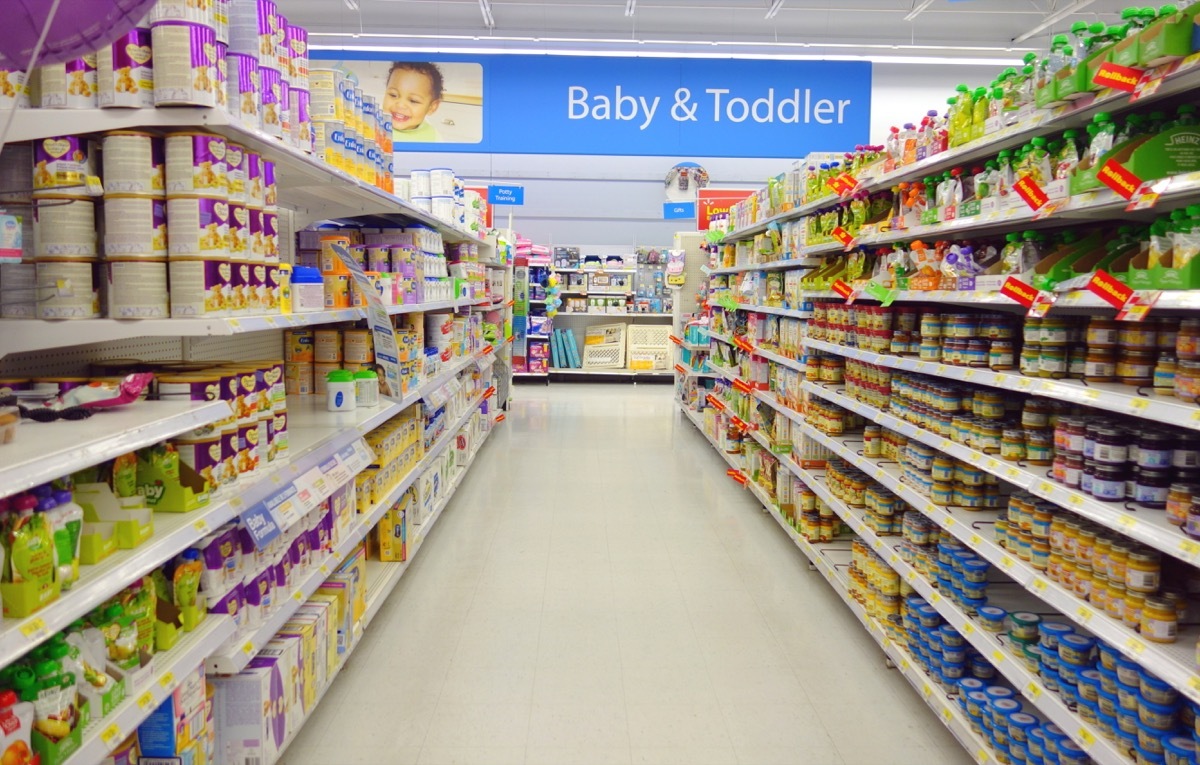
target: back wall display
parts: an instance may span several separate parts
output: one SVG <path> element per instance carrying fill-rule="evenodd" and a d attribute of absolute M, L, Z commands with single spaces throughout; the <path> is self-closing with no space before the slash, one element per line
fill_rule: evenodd
<path fill-rule="evenodd" d="M 463 152 L 659 156 L 795 157 L 819 150 L 868 142 L 872 65 L 865 62 L 790 61 L 552 56 L 548 55 L 438 56 L 435 63 L 400 52 L 312 50 L 311 58 L 344 71 L 392 115 L 396 151 L 415 150 L 437 144 L 439 150 Z"/>

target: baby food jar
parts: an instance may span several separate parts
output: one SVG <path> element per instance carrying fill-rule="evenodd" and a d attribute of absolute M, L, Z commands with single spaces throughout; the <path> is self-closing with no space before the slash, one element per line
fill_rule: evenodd
<path fill-rule="evenodd" d="M 1151 550 L 1138 550 L 1129 552 L 1125 573 L 1125 584 L 1127 589 L 1136 593 L 1151 594 L 1157 592 L 1161 583 L 1161 561 L 1158 553 Z"/>
<path fill-rule="evenodd" d="M 1119 322 L 1113 319 L 1093 318 L 1089 321 L 1086 332 L 1086 343 L 1089 349 L 1115 349 L 1118 344 Z"/>
<path fill-rule="evenodd" d="M 1084 379 L 1089 382 L 1111 382 L 1115 380 L 1116 374 L 1116 353 L 1114 349 L 1089 348 L 1085 358 Z"/>
<path fill-rule="evenodd" d="M 1178 364 L 1175 357 L 1165 353 L 1159 357 L 1153 373 L 1154 394 L 1159 395 L 1170 396 L 1175 394 L 1176 379 L 1178 368 Z"/>
<path fill-rule="evenodd" d="M 1153 372 L 1157 359 L 1157 352 L 1153 350 L 1139 350 L 1126 347 L 1121 350 L 1118 359 L 1116 371 L 1118 380 L 1123 384 L 1131 386 L 1150 386 L 1153 382 Z"/>

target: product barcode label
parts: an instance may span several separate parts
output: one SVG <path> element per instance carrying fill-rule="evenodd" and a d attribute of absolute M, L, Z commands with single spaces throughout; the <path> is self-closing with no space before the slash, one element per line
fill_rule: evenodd
<path fill-rule="evenodd" d="M 48 628 L 42 617 L 35 617 L 28 620 L 20 626 L 19 630 L 24 637 L 32 642 L 44 638 L 48 632 Z"/>
<path fill-rule="evenodd" d="M 1130 637 L 1126 642 L 1126 647 L 1136 655 L 1140 656 L 1146 649 L 1146 645 L 1140 638 Z"/>
<path fill-rule="evenodd" d="M 111 748 L 116 746 L 121 741 L 122 737 L 120 728 L 114 723 L 109 725 L 101 732 L 100 736 L 105 745 Z"/>
<path fill-rule="evenodd" d="M 160 686 L 164 689 L 172 688 L 174 684 L 175 678 L 172 672 L 168 671 L 158 681 Z"/>
<path fill-rule="evenodd" d="M 1031 680 L 1026 686 L 1025 690 L 1030 699 L 1036 701 L 1042 694 L 1042 688 L 1032 681 Z"/>
<path fill-rule="evenodd" d="M 153 694 L 149 691 L 147 691 L 138 698 L 137 703 L 139 708 L 145 710 L 151 706 L 153 702 Z"/>

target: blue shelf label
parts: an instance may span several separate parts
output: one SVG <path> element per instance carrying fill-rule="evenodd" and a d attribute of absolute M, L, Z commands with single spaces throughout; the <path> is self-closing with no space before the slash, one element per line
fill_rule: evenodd
<path fill-rule="evenodd" d="M 489 204 L 498 205 L 509 205 L 520 206 L 524 204 L 524 187 L 520 186 L 494 186 L 488 185 L 488 200 Z"/>
<path fill-rule="evenodd" d="M 696 215 L 696 202 L 668 202 L 663 204 L 663 215 L 664 219 L 695 219 Z"/>

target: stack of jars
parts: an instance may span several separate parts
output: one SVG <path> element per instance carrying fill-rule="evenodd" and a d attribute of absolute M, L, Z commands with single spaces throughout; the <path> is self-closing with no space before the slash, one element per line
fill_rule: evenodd
<path fill-rule="evenodd" d="M 862 540 L 856 538 L 852 545 L 852 558 L 848 574 L 850 579 L 849 594 L 857 602 L 864 607 L 868 616 L 886 624 L 893 623 L 893 617 L 900 616 L 901 579 L 898 573 L 892 568 Z"/>
<path fill-rule="evenodd" d="M 960 507 L 973 509 L 994 508 L 1001 506 L 999 479 L 976 466 L 941 453 L 922 443 L 913 441 L 908 443 L 899 456 L 899 461 L 905 473 L 906 482 L 915 489 L 928 496 L 935 505 Z"/>
<path fill-rule="evenodd" d="M 807 423 L 826 435 L 837 436 L 860 427 L 862 423 L 862 417 L 839 406 L 820 399 L 812 399 L 805 405 L 804 414 Z"/>

